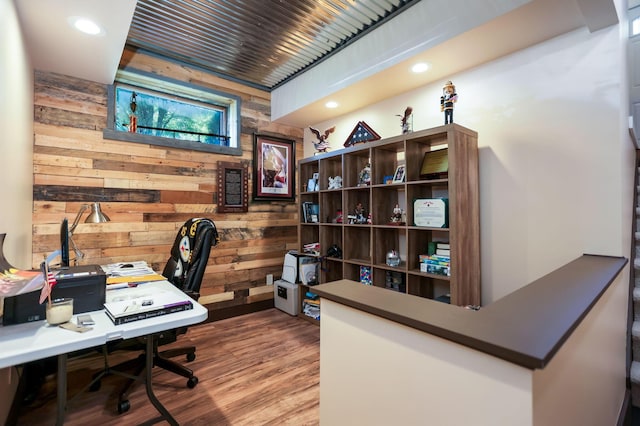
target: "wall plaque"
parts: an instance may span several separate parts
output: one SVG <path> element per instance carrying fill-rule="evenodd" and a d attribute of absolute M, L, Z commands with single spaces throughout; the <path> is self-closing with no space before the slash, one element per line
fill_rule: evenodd
<path fill-rule="evenodd" d="M 448 228 L 448 199 L 444 198 L 434 198 L 430 199 L 414 199 L 414 225 L 419 226 L 439 228 Z"/>
<path fill-rule="evenodd" d="M 218 212 L 224 213 L 248 212 L 248 168 L 246 164 L 239 163 L 223 162 L 218 161 Z"/>
<path fill-rule="evenodd" d="M 420 175 L 420 179 L 442 179 L 447 178 L 449 165 L 448 162 L 448 148 L 425 152 L 421 168 Z"/>

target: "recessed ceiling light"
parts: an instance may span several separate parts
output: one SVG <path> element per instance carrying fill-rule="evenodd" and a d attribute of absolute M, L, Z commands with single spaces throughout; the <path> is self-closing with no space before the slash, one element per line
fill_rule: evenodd
<path fill-rule="evenodd" d="M 429 65 L 426 63 L 417 63 L 411 67 L 411 71 L 415 73 L 421 73 L 426 71 L 429 69 Z"/>
<path fill-rule="evenodd" d="M 90 19 L 76 16 L 77 17 L 70 17 L 69 21 L 73 28 L 86 34 L 93 35 L 100 35 L 104 34 L 104 30 L 100 26 Z"/>
<path fill-rule="evenodd" d="M 325 104 L 325 106 L 328 108 L 337 108 L 339 104 L 337 102 L 333 101 L 330 101 Z"/>

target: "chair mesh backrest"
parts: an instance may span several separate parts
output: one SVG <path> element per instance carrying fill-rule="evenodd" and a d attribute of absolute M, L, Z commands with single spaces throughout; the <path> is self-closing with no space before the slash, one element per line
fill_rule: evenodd
<path fill-rule="evenodd" d="M 171 255 L 164 269 L 163 274 L 169 281 L 182 290 L 195 292 L 199 291 L 210 252 L 211 247 L 217 245 L 219 238 L 215 224 L 212 220 L 204 218 L 191 218 L 179 230 L 171 250 Z"/>

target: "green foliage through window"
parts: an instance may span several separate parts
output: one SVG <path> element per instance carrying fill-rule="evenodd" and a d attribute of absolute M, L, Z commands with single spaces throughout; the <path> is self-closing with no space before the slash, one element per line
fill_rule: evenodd
<path fill-rule="evenodd" d="M 132 115 L 137 123 L 135 133 L 152 136 L 198 142 L 211 145 L 230 146 L 230 137 L 227 131 L 226 120 L 226 108 L 219 106 L 182 99 L 178 100 L 158 93 L 126 85 L 117 85 L 115 92 L 116 101 L 115 130 L 129 132 L 132 124 Z"/>
<path fill-rule="evenodd" d="M 113 140 L 228 155 L 241 156 L 242 150 L 240 142 L 241 128 L 241 97 L 218 91 L 212 88 L 137 70 L 118 70 L 114 84 L 108 87 L 108 121 L 103 133 L 103 138 Z"/>

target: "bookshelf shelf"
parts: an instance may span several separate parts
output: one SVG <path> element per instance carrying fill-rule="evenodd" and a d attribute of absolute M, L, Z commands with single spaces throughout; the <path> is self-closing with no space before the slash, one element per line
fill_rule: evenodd
<path fill-rule="evenodd" d="M 300 160 L 298 166 L 300 182 L 306 182 L 316 174 L 318 178 L 318 191 L 300 193 L 299 245 L 301 253 L 305 244 L 319 242 L 322 257 L 334 243 L 342 249 L 342 258 L 324 258 L 320 278 L 321 283 L 343 279 L 360 280 L 362 268 L 368 268 L 372 285 L 431 299 L 447 299 L 454 305 L 480 305 L 479 209 L 477 132 L 455 124 L 450 124 L 434 128 L 358 145 Z M 444 227 L 415 226 L 414 200 L 447 198 L 448 222 Z M 430 243 L 447 242 L 450 246 L 450 276 L 428 273 L 420 271 L 420 256 L 428 253 Z M 446 176 L 439 175 L 434 179 L 425 179 L 422 173 L 425 153 L 447 148 L 448 172 Z M 319 223 L 304 223 L 303 203 L 319 204 Z M 405 166 L 404 182 L 385 183 L 401 164 Z M 392 249 L 399 253 L 402 262 L 397 266 L 386 265 L 386 253 Z M 341 176 L 344 187 L 328 190 L 329 177 Z M 365 222 L 352 219 L 358 204 L 363 206 Z M 362 170 L 370 164 L 370 183 L 362 186 Z M 396 203 L 403 211 L 402 219 L 394 222 L 392 213 Z M 419 215 L 425 212 L 419 203 L 415 205 Z M 336 220 L 342 213 L 342 222 Z"/>

